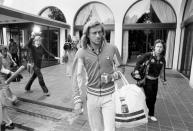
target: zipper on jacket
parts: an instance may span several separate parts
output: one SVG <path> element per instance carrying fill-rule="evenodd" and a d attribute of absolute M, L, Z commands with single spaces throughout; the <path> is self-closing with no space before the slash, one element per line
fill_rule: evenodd
<path fill-rule="evenodd" d="M 98 65 L 99 69 L 100 81 L 100 92 L 99 96 L 101 96 L 101 86 L 102 88 L 101 83 L 101 73 L 99 60 L 99 55 L 95 54 L 97 55 L 97 60 L 99 67 Z"/>

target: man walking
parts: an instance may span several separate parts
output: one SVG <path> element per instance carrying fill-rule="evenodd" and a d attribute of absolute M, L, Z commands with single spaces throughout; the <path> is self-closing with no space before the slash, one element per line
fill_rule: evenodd
<path fill-rule="evenodd" d="M 39 83 L 43 91 L 45 96 L 50 96 L 50 94 L 47 87 L 46 86 L 44 81 L 43 76 L 40 69 L 41 69 L 42 57 L 45 52 L 56 59 L 61 59 L 57 57 L 56 57 L 45 49 L 45 47 L 43 46 L 41 37 L 39 33 L 36 33 L 32 32 L 31 38 L 26 46 L 30 49 L 31 49 L 32 59 L 34 65 L 33 68 L 34 71 L 30 79 L 25 87 L 26 92 L 30 92 L 31 86 L 36 77 L 38 77 Z"/>
<path fill-rule="evenodd" d="M 73 65 L 73 83 L 74 101 L 75 105 L 74 110 L 77 112 L 81 110 L 82 106 L 82 102 L 80 90 L 84 78 L 82 74 L 84 71 L 84 67 L 87 75 L 87 105 L 89 123 L 92 131 L 115 131 L 115 119 L 114 115 L 115 112 L 114 103 L 112 99 L 115 88 L 114 81 L 116 79 L 118 79 L 118 73 L 114 69 L 114 61 L 115 55 L 120 65 L 122 63 L 120 55 L 116 46 L 106 43 L 105 37 L 105 31 L 103 25 L 98 21 L 92 18 L 84 27 L 83 31 L 83 35 L 81 39 L 82 48 L 79 48 L 76 54 Z"/>
<path fill-rule="evenodd" d="M 19 60 L 17 52 L 18 54 L 18 46 L 14 40 L 12 39 L 10 39 L 9 47 L 9 51 L 11 54 L 12 58 L 16 63 L 19 67 Z"/>

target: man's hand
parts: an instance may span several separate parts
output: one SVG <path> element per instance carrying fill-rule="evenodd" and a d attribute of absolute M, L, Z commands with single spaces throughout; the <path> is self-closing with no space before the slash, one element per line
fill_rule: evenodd
<path fill-rule="evenodd" d="M 83 104 L 81 103 L 76 103 L 74 107 L 74 111 L 76 115 L 81 115 L 79 114 L 83 113 L 83 107 L 82 109 Z"/>
<path fill-rule="evenodd" d="M 141 79 L 141 77 L 138 70 L 135 70 L 134 75 L 135 73 L 135 78 L 137 79 Z"/>
<path fill-rule="evenodd" d="M 31 38 L 35 38 L 36 35 L 35 32 L 32 32 L 31 34 Z"/>
<path fill-rule="evenodd" d="M 4 81 L 5 85 L 8 85 L 8 82 L 6 80 L 5 83 Z M 1 88 L 0 87 L 0 89 L 1 89 Z"/>
<path fill-rule="evenodd" d="M 60 57 L 53 57 L 57 60 L 60 60 Z"/>
<path fill-rule="evenodd" d="M 111 80 L 112 82 L 113 76 L 112 74 L 104 73 L 101 75 L 101 81 L 102 83 L 106 83 L 106 84 L 110 82 Z"/>

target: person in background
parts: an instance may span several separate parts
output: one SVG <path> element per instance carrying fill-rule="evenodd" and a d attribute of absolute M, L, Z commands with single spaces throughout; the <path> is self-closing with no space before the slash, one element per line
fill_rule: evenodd
<path fill-rule="evenodd" d="M 152 52 L 145 53 L 145 54 L 139 57 L 141 58 L 137 61 L 135 69 L 135 74 L 140 77 L 139 73 L 139 69 L 140 65 L 147 61 L 148 61 L 146 72 L 145 81 L 144 86 L 143 86 L 146 97 L 146 103 L 149 110 L 149 119 L 153 121 L 157 121 L 157 119 L 154 115 L 155 106 L 158 89 L 158 79 L 160 75 L 161 81 L 162 81 L 164 86 L 166 85 L 165 68 L 166 63 L 165 58 L 165 45 L 163 41 L 159 39 L 154 42 L 154 47 Z"/>
<path fill-rule="evenodd" d="M 2 56 L 3 60 L 3 65 L 5 68 L 10 70 L 11 68 L 11 66 L 17 66 L 16 62 L 13 60 L 12 56 L 8 50 L 6 46 L 1 46 L 0 49 L 0 53 L 1 53 L 3 57 Z"/>
<path fill-rule="evenodd" d="M 30 92 L 31 86 L 33 82 L 36 78 L 37 77 L 38 77 L 39 83 L 43 91 L 45 97 L 46 96 L 50 96 L 50 94 L 46 85 L 45 84 L 43 77 L 43 76 L 40 69 L 41 69 L 42 57 L 44 53 L 46 53 L 58 60 L 60 60 L 60 58 L 59 57 L 55 57 L 54 55 L 47 51 L 47 49 L 43 46 L 42 42 L 41 33 L 36 33 L 32 32 L 31 37 L 31 38 L 27 44 L 25 45 L 31 50 L 33 65 L 33 71 L 34 71 L 26 86 L 25 87 L 26 92 Z"/>
<path fill-rule="evenodd" d="M 10 52 L 13 59 L 16 63 L 19 67 L 19 60 L 17 52 L 18 54 L 18 46 L 14 40 L 12 39 L 10 39 L 9 48 L 9 52 Z"/>
<path fill-rule="evenodd" d="M 73 45 L 72 48 L 75 52 L 76 54 L 76 52 L 80 47 L 80 41 L 78 37 L 76 36 L 72 36 L 72 41 Z"/>
<path fill-rule="evenodd" d="M 114 66 L 113 61 L 116 56 L 119 64 L 123 64 L 118 50 L 115 45 L 106 43 L 104 26 L 96 19 L 91 19 L 84 27 L 83 31 L 83 35 L 81 39 L 82 48 L 79 48 L 77 52 L 73 63 L 72 81 L 74 103 L 75 103 L 74 109 L 77 114 L 82 112 L 83 101 L 81 97 L 81 85 L 86 83 L 82 83 L 84 80 L 82 73 L 85 69 L 87 76 L 86 86 L 87 94 L 87 104 L 88 118 L 91 130 L 92 131 L 115 131 L 115 111 L 113 99 L 113 94 L 115 90 L 114 80 L 118 79 L 118 73 L 114 70 Z"/>
<path fill-rule="evenodd" d="M 5 46 L 1 46 L 0 48 L 0 52 L 2 56 L 1 55 L 2 59 L 1 58 L 3 67 L 9 70 L 11 70 L 11 65 L 15 66 L 17 65 L 14 60 L 13 60 L 11 55 L 8 51 L 7 47 Z M 14 104 L 16 104 L 17 100 L 17 98 L 12 92 L 8 85 L 7 86 L 7 95 L 9 96 L 9 100 Z M 5 74 L 4 76 L 5 80 L 10 76 Z"/>
<path fill-rule="evenodd" d="M 17 65 L 15 61 L 13 60 L 11 55 L 8 50 L 6 46 L 1 46 L 0 51 L 0 52 L 3 56 L 2 59 L 3 57 L 2 62 L 3 60 L 3 65 L 5 68 L 15 72 L 17 69 Z M 20 81 L 23 77 L 21 74 L 17 74 L 19 75 L 13 80 L 16 82 Z M 7 76 L 7 80 L 8 78 L 10 76 Z"/>
<path fill-rule="evenodd" d="M 14 129 L 14 125 L 8 114 L 7 109 L 6 105 L 7 106 L 8 105 L 7 100 L 10 100 L 10 98 L 7 93 L 8 86 L 5 83 L 5 75 L 11 74 L 13 73 L 9 70 L 3 67 L 2 62 L 2 56 L 0 56 L 0 117 L 1 131 L 5 131 L 5 129 Z"/>
<path fill-rule="evenodd" d="M 79 42 L 79 39 L 75 36 L 71 36 L 73 37 L 69 40 L 71 40 L 70 42 L 66 42 L 63 49 L 64 49 L 64 57 L 63 55 L 64 59 L 63 57 L 64 60 L 63 60 L 65 64 L 66 68 L 65 69 L 65 75 L 69 77 L 71 77 L 72 71 L 72 64 L 76 53 L 78 49 L 77 46 Z"/>

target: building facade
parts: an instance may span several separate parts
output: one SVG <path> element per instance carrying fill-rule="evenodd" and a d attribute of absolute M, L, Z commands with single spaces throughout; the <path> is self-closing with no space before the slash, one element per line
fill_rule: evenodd
<path fill-rule="evenodd" d="M 3 5 L 16 9 L 29 13 L 37 15 L 41 15 L 43 11 L 50 7 L 55 7 L 59 9 L 64 15 L 66 22 L 71 26 L 71 30 L 67 32 L 80 38 L 82 34 L 82 30 L 83 26 L 87 21 L 93 17 L 95 17 L 105 24 L 106 32 L 106 38 L 108 42 L 117 46 L 123 57 L 124 63 L 132 66 L 135 62 L 137 56 L 141 54 L 152 50 L 153 42 L 157 39 L 163 39 L 166 43 L 166 58 L 167 68 L 179 71 L 181 73 L 188 79 L 191 87 L 193 87 L 193 42 L 192 38 L 193 24 L 193 0 L 124 0 L 119 1 L 115 0 L 99 0 L 95 1 L 85 0 L 39 0 L 28 1 L 24 0 L 4 0 Z M 62 50 L 62 43 L 60 43 L 60 50 Z M 58 39 L 62 39 L 61 37 Z"/>
<path fill-rule="evenodd" d="M 63 51 L 60 47 L 61 45 L 62 47 L 65 42 L 65 41 L 68 31 L 70 27 L 67 23 L 66 25 L 65 17 L 61 15 L 52 15 L 59 11 L 60 10 L 53 8 L 53 13 L 49 13 L 47 14 L 55 19 L 51 19 L 45 18 L 38 15 L 35 15 L 20 11 L 21 10 L 16 10 L 12 8 L 0 5 L 0 46 L 5 45 L 8 49 L 9 47 L 11 38 L 16 44 L 18 49 L 17 54 L 19 57 L 18 66 L 22 64 L 24 64 L 29 61 L 30 57 L 30 53 L 28 49 L 27 49 L 25 45 L 29 40 L 32 31 L 36 31 L 41 32 L 42 40 L 43 45 L 47 48 L 47 50 L 56 56 L 61 56 L 63 52 Z M 42 66 L 42 67 L 54 65 L 60 63 L 60 61 L 56 60 L 48 55 L 49 54 L 45 54 L 43 59 Z M 47 10 L 43 10 L 40 15 L 44 15 Z M 61 13 L 56 13 L 59 14 Z"/>

